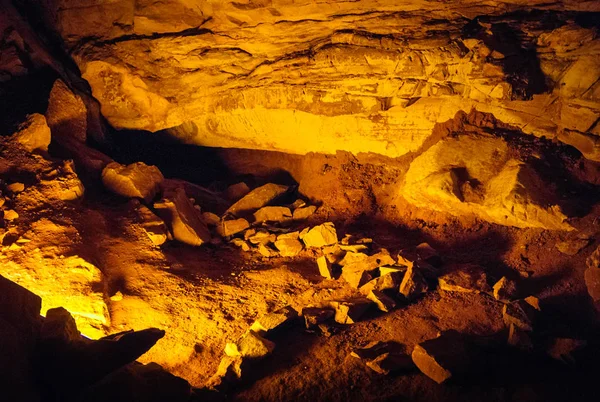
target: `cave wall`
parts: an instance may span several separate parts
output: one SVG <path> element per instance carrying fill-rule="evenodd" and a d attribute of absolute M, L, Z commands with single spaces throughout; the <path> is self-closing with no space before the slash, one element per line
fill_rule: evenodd
<path fill-rule="evenodd" d="M 376 153 L 394 158 L 418 150 L 430 135 L 435 124 L 450 119 L 459 111 L 483 111 L 529 134 L 554 138 L 575 146 L 589 159 L 600 160 L 598 137 L 600 133 L 600 42 L 597 28 L 600 3 L 596 1 L 449 1 L 403 0 L 325 1 L 253 0 L 227 1 L 181 0 L 167 2 L 148 0 L 47 0 L 41 3 L 21 0 L 31 10 L 37 10 L 47 26 L 61 37 L 65 48 L 76 62 L 110 124 L 119 129 L 167 130 L 187 143 L 208 146 L 274 150 L 302 154 L 309 152 L 334 153 L 338 150 Z"/>

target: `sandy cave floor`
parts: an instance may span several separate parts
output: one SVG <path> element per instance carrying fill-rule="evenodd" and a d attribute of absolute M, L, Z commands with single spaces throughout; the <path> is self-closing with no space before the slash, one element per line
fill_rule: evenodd
<path fill-rule="evenodd" d="M 44 189 L 35 173 L 63 164 L 21 154 L 9 155 L 4 148 L 2 158 L 20 169 L 16 178 L 13 170 L 2 174 L 6 184 L 17 178 L 25 183 L 25 191 L 7 197 L 7 206 L 18 212 L 20 218 L 6 223 L 1 253 L 2 274 L 28 288 L 42 286 L 50 303 L 92 312 L 76 317 L 83 332 L 96 337 L 132 328 L 160 327 L 168 333 L 141 361 L 155 361 L 201 389 L 217 369 L 226 342 L 237 339 L 259 315 L 289 304 L 298 309 L 323 300 L 351 295 L 355 291 L 341 281 L 321 279 L 315 264 L 316 251 L 304 250 L 297 258 L 266 258 L 226 245 L 211 245 L 195 248 L 171 242 L 160 248 L 155 247 L 136 221 L 135 204 L 89 187 L 83 200 L 61 201 L 48 196 L 49 189 Z M 596 385 L 590 380 L 598 371 L 586 365 L 572 369 L 546 358 L 502 353 L 485 357 L 487 374 L 450 385 L 438 385 L 417 371 L 381 376 L 350 355 L 350 350 L 374 340 L 397 341 L 410 347 L 435 336 L 439 331 L 449 329 L 480 336 L 506 336 L 500 304 L 487 295 L 442 292 L 434 290 L 418 301 L 385 314 L 372 311 L 362 322 L 335 330 L 330 337 L 304 330 L 299 324 L 277 337 L 275 352 L 250 370 L 237 388 L 220 395 L 229 400 L 251 401 L 306 400 L 395 400 L 424 401 L 469 400 L 507 401 L 592 400 Z M 374 238 L 375 247 L 385 247 L 393 253 L 426 241 L 438 250 L 446 262 L 471 262 L 483 265 L 492 280 L 505 275 L 518 279 L 520 294 L 539 296 L 543 308 L 535 333 L 587 338 L 596 333 L 597 318 L 589 300 L 583 280 L 586 257 L 595 249 L 594 241 L 575 256 L 562 255 L 554 245 L 575 235 L 562 232 L 510 228 L 482 223 L 465 227 L 458 218 L 435 224 L 416 220 L 395 224 L 366 217 L 343 220 L 325 204 L 303 227 L 334 220 L 340 239 L 346 233 Z M 580 232 L 594 236 L 598 231 L 598 207 L 575 223 Z M 77 279 L 66 280 L 60 272 L 67 267 Z M 85 300 L 76 300 L 75 293 L 87 292 Z"/>

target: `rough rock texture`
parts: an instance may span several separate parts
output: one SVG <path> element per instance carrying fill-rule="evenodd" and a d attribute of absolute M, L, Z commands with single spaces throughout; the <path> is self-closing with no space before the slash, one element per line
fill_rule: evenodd
<path fill-rule="evenodd" d="M 519 1 L 488 2 L 465 0 L 443 3 L 422 0 L 314 1 L 172 1 L 97 0 L 78 3 L 65 0 L 43 1 L 45 23 L 59 33 L 102 106 L 102 112 L 114 127 L 153 130 L 168 128 L 186 142 L 211 146 L 282 150 L 295 153 L 317 152 L 332 153 L 341 148 L 355 153 L 369 151 L 396 157 L 418 149 L 427 139 L 434 124 L 451 118 L 457 111 L 477 108 L 536 136 L 558 137 L 564 142 L 574 144 L 591 158 L 600 158 L 597 145 L 600 87 L 599 42 L 588 13 L 600 10 L 598 1 Z"/>
<path fill-rule="evenodd" d="M 45 117 L 42 115 L 36 113 L 31 115 L 27 116 L 27 120 L 19 126 L 19 131 L 13 135 L 14 140 L 23 146 L 27 150 L 31 152 L 34 151 L 47 151 L 51 140 L 51 131 L 47 124 Z"/>
<path fill-rule="evenodd" d="M 149 166 L 141 162 L 139 162 L 125 166 L 115 162 L 110 162 L 104 169 L 102 173 L 102 181 L 106 188 L 115 193 L 127 197 L 135 197 L 143 199 L 147 202 L 151 202 L 158 192 L 164 177 L 158 168 L 154 166 Z"/>

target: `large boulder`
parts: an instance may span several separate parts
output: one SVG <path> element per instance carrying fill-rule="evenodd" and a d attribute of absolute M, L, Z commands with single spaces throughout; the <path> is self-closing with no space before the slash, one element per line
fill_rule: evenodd
<path fill-rule="evenodd" d="M 102 170 L 102 181 L 105 187 L 116 194 L 126 197 L 135 198 L 141 198 L 147 202 L 151 202 L 158 192 L 164 178 L 159 169 L 155 166 L 149 166 L 141 162 L 134 163 L 126 166 L 120 164 L 116 162 L 111 162 Z"/>

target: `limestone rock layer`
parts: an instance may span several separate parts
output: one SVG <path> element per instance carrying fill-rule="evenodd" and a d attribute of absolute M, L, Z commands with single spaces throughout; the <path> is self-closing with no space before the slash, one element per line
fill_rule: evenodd
<path fill-rule="evenodd" d="M 451 119 L 459 111 L 484 111 L 528 134 L 557 138 L 576 147 L 590 159 L 600 160 L 598 145 L 600 106 L 600 43 L 597 26 L 600 4 L 596 1 L 567 0 L 563 1 L 521 0 L 489 1 L 462 0 L 447 2 L 412 0 L 315 1 L 261 0 L 218 1 L 196 0 L 159 1 L 147 0 L 48 0 L 43 3 L 45 22 L 60 35 L 101 105 L 102 113 L 114 127 L 155 131 L 166 129 L 185 142 L 208 146 L 277 150 L 294 153 L 349 151 L 354 153 L 369 152 L 395 157 L 420 149 L 436 123 Z"/>

